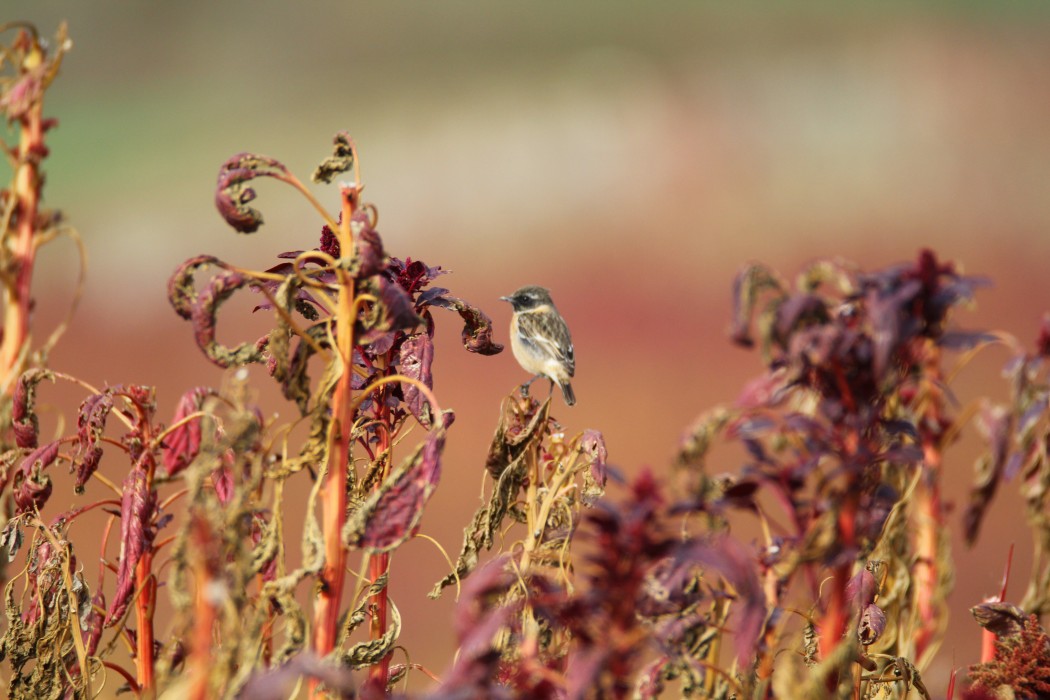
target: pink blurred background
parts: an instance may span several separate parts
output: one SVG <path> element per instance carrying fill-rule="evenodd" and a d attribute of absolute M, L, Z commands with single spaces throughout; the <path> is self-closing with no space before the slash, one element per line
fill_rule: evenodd
<path fill-rule="evenodd" d="M 790 277 L 813 258 L 843 256 L 871 268 L 913 258 L 924 245 L 995 282 L 956 323 L 967 327 L 1002 328 L 1030 343 L 1050 302 L 1050 73 L 1050 6 L 1032 2 L 992 10 L 983 3 L 731 4 L 529 3 L 203 2 L 176 3 L 14 3 L 3 19 L 29 19 L 47 36 L 66 18 L 74 44 L 46 110 L 61 121 L 50 140 L 46 205 L 62 208 L 84 238 L 91 258 L 84 301 L 50 365 L 95 383 L 156 384 L 163 416 L 193 384 L 222 382 L 165 300 L 165 281 L 174 267 L 191 254 L 211 253 L 243 267 L 268 267 L 277 252 L 314 246 L 320 224 L 311 208 L 290 190 L 265 183 L 257 188 L 267 223 L 255 236 L 237 236 L 217 217 L 211 200 L 218 165 L 244 149 L 277 157 L 305 179 L 339 129 L 350 130 L 361 152 L 366 199 L 377 204 L 387 250 L 454 270 L 440 283 L 488 311 L 505 343 L 510 310 L 496 299 L 529 282 L 548 286 L 572 327 L 577 353 L 576 408 L 555 410 L 569 432 L 591 427 L 604 431 L 612 460 L 630 474 L 645 465 L 665 475 L 683 429 L 705 408 L 732 401 L 744 382 L 762 369 L 757 354 L 733 348 L 727 340 L 731 277 L 744 262 L 760 259 Z M 478 499 L 483 461 L 501 397 L 526 377 L 509 356 L 471 357 L 458 346 L 459 319 L 439 316 L 436 391 L 459 415 L 448 444 L 443 481 L 424 518 L 424 530 L 455 554 Z M 949 634 L 937 662 L 924 673 L 929 688 L 943 691 L 950 668 L 976 662 L 979 633 L 966 609 L 998 589 L 1008 543 L 1017 542 L 1012 592 L 1019 598 L 1028 575 L 1030 541 L 1010 487 L 993 507 L 982 542 L 972 551 L 955 541 L 958 571 Z M 395 557 L 392 578 L 411 659 L 440 671 L 452 658 L 451 595 L 432 603 L 424 594 L 447 567 L 433 545 L 413 541 Z M 38 328 L 47 329 L 63 314 L 77 268 L 71 245 L 45 248 L 40 267 Z M 1005 399 L 1002 350 L 988 352 L 962 372 L 955 387 L 961 405 L 987 393 Z M 946 465 L 958 525 L 978 444 L 969 438 L 951 450 Z M 255 338 L 228 313 L 225 340 Z M 69 413 L 78 399 L 57 389 L 49 396 Z M 268 391 L 261 392 L 269 410 L 293 417 Z M 336 209 L 336 190 L 317 188 L 317 195 Z"/>

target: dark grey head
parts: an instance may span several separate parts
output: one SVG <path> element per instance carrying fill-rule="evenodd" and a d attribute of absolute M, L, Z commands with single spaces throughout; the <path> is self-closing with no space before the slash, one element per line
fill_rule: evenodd
<path fill-rule="evenodd" d="M 549 289 L 537 286 L 526 286 L 519 289 L 509 296 L 501 297 L 501 300 L 508 301 L 512 306 L 515 311 L 525 311 L 545 305 L 552 305 Z"/>

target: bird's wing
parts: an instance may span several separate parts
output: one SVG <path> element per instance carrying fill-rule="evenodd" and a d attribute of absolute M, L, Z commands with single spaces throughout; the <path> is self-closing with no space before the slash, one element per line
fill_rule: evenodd
<path fill-rule="evenodd" d="M 575 362 L 573 345 L 569 331 L 563 319 L 555 313 L 547 312 L 528 312 L 518 314 L 518 335 L 521 342 L 558 361 L 566 370 L 570 377 L 574 376 Z"/>

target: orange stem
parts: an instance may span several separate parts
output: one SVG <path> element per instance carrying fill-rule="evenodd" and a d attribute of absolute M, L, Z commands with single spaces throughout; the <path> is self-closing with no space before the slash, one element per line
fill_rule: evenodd
<path fill-rule="evenodd" d="M 314 619 L 314 650 L 320 658 L 328 655 L 336 646 L 339 612 L 346 567 L 346 550 L 342 542 L 342 530 L 346 517 L 346 495 L 347 471 L 351 463 L 350 431 L 353 423 L 352 380 L 354 308 L 354 281 L 342 268 L 336 268 L 339 279 L 339 291 L 336 315 L 337 360 L 343 363 L 342 373 L 333 392 L 332 403 L 333 414 L 328 455 L 328 466 L 321 494 L 322 527 L 325 544 L 325 564 L 321 571 L 319 591 Z M 344 188 L 341 226 L 339 231 L 342 256 L 351 255 L 353 244 L 350 223 L 357 204 L 357 188 Z M 310 698 L 319 698 L 317 681 L 313 680 L 310 689 Z"/>
<path fill-rule="evenodd" d="M 141 692 L 140 696 L 152 697 L 155 691 L 154 684 L 154 636 L 153 621 L 156 599 L 156 580 L 151 571 L 153 555 L 152 551 L 146 551 L 136 564 L 135 581 L 140 592 L 136 600 L 136 615 L 138 626 L 136 637 L 136 663 L 138 682 Z"/>
<path fill-rule="evenodd" d="M 13 390 L 14 382 L 10 380 L 22 370 L 23 346 L 27 342 L 29 331 L 30 290 L 36 250 L 35 238 L 42 180 L 39 169 L 39 160 L 46 151 L 43 139 L 44 130 L 42 114 L 43 106 L 41 98 L 31 105 L 22 118 L 18 151 L 18 164 L 14 180 L 15 214 L 17 218 L 17 228 L 11 252 L 16 272 L 15 280 L 8 280 L 5 290 L 5 304 L 3 336 L 0 346 L 0 371 L 9 391 Z"/>

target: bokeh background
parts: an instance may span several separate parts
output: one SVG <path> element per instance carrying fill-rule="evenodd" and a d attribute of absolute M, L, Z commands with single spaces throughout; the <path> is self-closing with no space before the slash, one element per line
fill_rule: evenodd
<path fill-rule="evenodd" d="M 646 465 L 665 475 L 683 429 L 705 408 L 732 401 L 744 382 L 762 369 L 757 354 L 733 348 L 727 340 L 732 275 L 747 261 L 761 260 L 791 276 L 812 259 L 841 256 L 873 268 L 913 258 L 924 245 L 995 282 L 957 324 L 1009 330 L 1030 344 L 1050 297 L 1050 5 L 1037 2 L 825 3 L 434 2 L 154 2 L 7 0 L 0 19 L 31 19 L 46 36 L 67 19 L 74 44 L 46 108 L 61 124 L 51 135 L 46 204 L 61 208 L 80 231 L 90 254 L 83 304 L 50 364 L 92 382 L 156 384 L 163 416 L 187 387 L 222 382 L 165 300 L 165 282 L 173 267 L 192 254 L 211 253 L 243 267 L 267 267 L 278 252 L 314 246 L 320 222 L 305 201 L 286 188 L 264 182 L 257 188 L 267 223 L 255 236 L 236 236 L 216 215 L 212 201 L 217 166 L 232 153 L 248 150 L 275 156 L 306 179 L 338 130 L 349 130 L 360 147 L 367 199 L 377 204 L 387 250 L 453 270 L 441 284 L 488 310 L 505 342 L 510 310 L 496 299 L 526 282 L 547 285 L 573 330 L 578 360 L 577 407 L 555 409 L 569 432 L 593 426 L 604 431 L 612 460 L 629 474 Z M 457 317 L 439 319 L 436 390 L 459 417 L 450 437 L 442 484 L 429 507 L 423 528 L 454 554 L 478 500 L 483 460 L 501 398 L 525 377 L 509 355 L 479 358 L 459 348 Z M 1018 502 L 1009 489 L 994 507 L 981 545 L 968 551 L 956 540 L 958 576 L 948 637 L 939 659 L 925 674 L 928 687 L 943 691 L 950 668 L 976 661 L 979 633 L 966 609 L 998 589 L 1009 543 L 1017 542 L 1012 590 L 1018 598 L 1029 571 L 1030 537 L 1019 527 Z M 393 590 L 406 621 L 402 641 L 415 661 L 440 671 L 452 657 L 451 595 L 432 603 L 423 596 L 446 567 L 433 545 L 414 541 L 394 559 Z M 38 328 L 46 329 L 63 315 L 78 267 L 72 247 L 62 243 L 47 247 L 40 262 Z M 961 406 L 984 394 L 1007 395 L 998 373 L 1007 353 L 992 350 L 965 368 L 954 387 Z M 978 444 L 966 439 L 949 454 L 946 466 L 958 524 Z M 231 341 L 255 337 L 228 313 L 223 337 Z M 67 412 L 77 401 L 55 389 L 49 398 Z M 293 415 L 262 390 L 269 412 Z M 336 190 L 317 188 L 317 195 L 336 209 Z"/>

